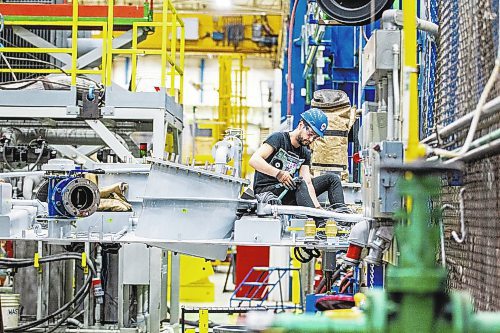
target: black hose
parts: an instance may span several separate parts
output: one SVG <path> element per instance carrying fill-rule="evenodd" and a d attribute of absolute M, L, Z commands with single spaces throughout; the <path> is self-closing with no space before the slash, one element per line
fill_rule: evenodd
<path fill-rule="evenodd" d="M 55 317 L 63 312 L 73 304 L 78 302 L 85 298 L 82 296 L 89 292 L 91 283 L 92 276 L 89 274 L 88 278 L 72 300 L 67 303 L 62 307 L 56 311 L 46 317 L 17 327 L 9 328 L 5 329 L 6 332 L 24 332 L 24 330 L 38 326 L 41 324 L 46 322 Z"/>
<path fill-rule="evenodd" d="M 33 328 L 42 324 L 57 316 L 67 310 L 71 305 L 76 304 L 75 309 L 79 306 L 85 297 L 83 296 L 90 292 L 92 277 L 96 275 L 96 271 L 92 262 L 88 257 L 87 264 L 91 271 L 83 285 L 74 296 L 74 298 L 59 309 L 53 313 L 44 318 L 16 327 L 5 329 L 6 332 L 24 332 L 28 329 Z M 19 268 L 32 266 L 34 263 L 34 259 L 4 258 L 0 258 L 0 265 L 9 268 Z M 75 260 L 81 259 L 82 255 L 78 253 L 67 253 L 63 254 L 50 255 L 39 259 L 40 264 L 56 261 L 76 259 Z M 74 312 L 74 308 L 73 310 L 69 316 Z"/>
<path fill-rule="evenodd" d="M 294 250 L 294 255 L 297 260 L 302 263 L 306 263 L 312 260 L 313 259 L 312 256 L 309 256 L 307 259 L 301 252 L 301 248 L 299 247 L 295 247 Z"/>
<path fill-rule="evenodd" d="M 13 169 L 9 162 L 7 161 L 6 156 L 6 146 L 4 143 L 3 147 L 2 152 L 3 161 L 7 167 L 8 169 L 12 171 Z"/>
<path fill-rule="evenodd" d="M 42 145 L 42 147 L 40 149 L 40 153 L 39 153 L 37 158 L 32 167 L 27 169 L 30 171 L 31 171 L 37 166 L 41 159 L 41 158 L 43 155 L 45 147 L 45 141 Z"/>
<path fill-rule="evenodd" d="M 310 262 L 313 258 L 319 258 L 321 254 L 320 251 L 314 248 L 313 249 L 309 249 L 305 247 L 295 247 L 294 250 L 294 254 L 296 258 L 299 262 L 304 263 Z M 301 252 L 303 251 L 307 256 L 307 257 Z"/>
<path fill-rule="evenodd" d="M 55 330 L 68 320 L 73 314 L 80 306 L 83 302 L 85 298 L 86 297 L 81 297 L 80 299 L 74 307 L 69 313 L 59 320 L 57 324 L 46 333 L 50 333 L 55 332 Z M 90 292 L 91 286 L 90 282 L 88 285 L 88 289 L 86 292 L 86 293 Z"/>

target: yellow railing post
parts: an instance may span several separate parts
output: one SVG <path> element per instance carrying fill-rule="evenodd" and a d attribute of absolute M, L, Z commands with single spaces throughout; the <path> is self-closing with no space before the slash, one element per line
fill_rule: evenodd
<path fill-rule="evenodd" d="M 174 64 L 171 64 L 171 69 L 170 73 L 171 77 L 170 88 L 170 95 L 175 98 L 175 80 L 176 70 L 175 65 L 176 58 L 177 36 L 177 14 L 173 6 L 170 2 L 170 0 L 168 0 L 170 6 L 172 11 L 172 20 L 171 45 L 171 49 L 170 56 L 171 60 Z"/>
<path fill-rule="evenodd" d="M 131 54 L 132 59 L 131 64 L 131 91 L 135 92 L 137 87 L 136 88 L 137 82 L 136 83 L 137 77 L 137 53 L 132 53 L 134 54 Z M 133 23 L 133 30 L 132 35 L 133 33 L 132 48 L 133 50 L 137 50 L 137 43 L 138 45 L 137 39 L 138 29 L 137 24 Z"/>
<path fill-rule="evenodd" d="M 101 82 L 104 86 L 106 83 L 106 69 L 108 53 L 107 46 L 107 36 L 108 32 L 107 28 L 107 24 L 103 24 L 102 27 L 102 47 L 101 68 Z"/>
<path fill-rule="evenodd" d="M 76 74 L 77 66 L 78 52 L 77 54 L 78 46 L 78 0 L 73 0 L 72 7 L 72 46 L 71 55 L 72 59 L 71 74 L 71 85 L 76 87 Z"/>
<path fill-rule="evenodd" d="M 180 85 L 179 100 L 179 104 L 183 104 L 183 95 L 184 75 L 184 59 L 185 39 L 185 27 L 183 23 L 181 25 L 180 54 L 180 67 L 183 73 L 179 73 L 180 77 Z"/>
<path fill-rule="evenodd" d="M 404 62 L 404 68 L 403 72 L 405 80 L 403 83 L 406 96 L 404 106 L 408 115 L 409 130 L 408 135 L 408 144 L 406 152 L 405 161 L 410 162 L 415 160 L 422 156 L 419 147 L 419 121 L 418 98 L 418 91 L 417 49 L 417 40 L 416 21 L 417 13 L 415 0 L 404 0 L 403 5 L 403 16 Z"/>
<path fill-rule="evenodd" d="M 114 26 L 113 28 L 114 20 L 113 18 L 114 14 L 114 5 L 113 0 L 108 0 L 108 6 L 107 29 L 107 45 L 106 68 L 106 87 L 110 87 L 112 83 L 112 69 L 113 47 L 112 43 L 113 41 L 113 34 Z"/>
<path fill-rule="evenodd" d="M 163 1 L 162 22 L 162 34 L 161 57 L 161 78 L 160 87 L 165 88 L 166 72 L 167 50 L 167 35 L 168 37 L 167 30 L 168 8 L 168 2 L 169 1 L 165 0 Z"/>

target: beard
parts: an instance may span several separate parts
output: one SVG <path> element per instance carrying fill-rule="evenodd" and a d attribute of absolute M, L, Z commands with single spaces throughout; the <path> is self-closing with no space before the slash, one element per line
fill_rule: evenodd
<path fill-rule="evenodd" d="M 311 142 L 310 140 L 305 138 L 301 135 L 299 134 L 297 138 L 298 143 L 302 146 L 308 146 L 312 143 Z"/>

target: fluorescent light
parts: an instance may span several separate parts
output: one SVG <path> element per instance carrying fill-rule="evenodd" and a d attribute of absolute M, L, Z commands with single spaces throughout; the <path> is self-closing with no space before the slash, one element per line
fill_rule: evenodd
<path fill-rule="evenodd" d="M 215 6 L 218 8 L 223 9 L 227 9 L 231 7 L 232 5 L 232 1 L 230 0 L 215 0 Z"/>

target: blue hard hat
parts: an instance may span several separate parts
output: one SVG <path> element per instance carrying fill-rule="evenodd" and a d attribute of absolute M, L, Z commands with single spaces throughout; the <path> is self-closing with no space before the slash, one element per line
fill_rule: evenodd
<path fill-rule="evenodd" d="M 321 110 L 317 108 L 311 108 L 301 114 L 302 119 L 310 126 L 319 137 L 323 137 L 326 130 L 328 126 L 328 119 L 325 113 Z"/>

